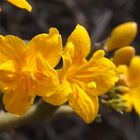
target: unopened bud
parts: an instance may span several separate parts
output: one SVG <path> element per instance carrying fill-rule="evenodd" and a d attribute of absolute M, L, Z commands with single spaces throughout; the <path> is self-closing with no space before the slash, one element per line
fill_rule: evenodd
<path fill-rule="evenodd" d="M 113 61 L 117 66 L 123 64 L 128 65 L 133 57 L 135 56 L 135 49 L 134 48 L 130 46 L 126 46 L 126 47 L 121 48 L 117 50 L 114 54 L 113 59 Z"/>
<path fill-rule="evenodd" d="M 105 49 L 108 51 L 112 51 L 112 50 L 120 48 L 128 45 L 131 44 L 135 37 L 137 33 L 137 24 L 134 22 L 128 22 L 124 23 L 120 25 L 113 29 L 110 36 L 107 40 L 105 44 Z"/>
<path fill-rule="evenodd" d="M 119 91 L 122 93 L 128 93 L 130 91 L 129 87 L 125 86 L 118 86 L 117 89 Z"/>

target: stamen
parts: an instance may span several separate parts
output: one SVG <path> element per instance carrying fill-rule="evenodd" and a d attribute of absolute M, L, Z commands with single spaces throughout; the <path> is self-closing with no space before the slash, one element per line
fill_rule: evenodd
<path fill-rule="evenodd" d="M 91 89 L 95 89 L 96 88 L 96 84 L 93 80 L 93 82 L 88 83 L 88 87 Z"/>

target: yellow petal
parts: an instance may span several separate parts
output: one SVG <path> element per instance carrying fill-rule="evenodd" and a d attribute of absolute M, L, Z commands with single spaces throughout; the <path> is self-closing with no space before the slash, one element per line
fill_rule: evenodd
<path fill-rule="evenodd" d="M 123 64 L 128 65 L 133 57 L 134 57 L 135 53 L 135 49 L 134 48 L 130 46 L 126 46 L 126 47 L 121 48 L 116 51 L 113 57 L 113 62 L 117 65 L 119 65 Z"/>
<path fill-rule="evenodd" d="M 67 46 L 67 50 L 66 48 L 62 55 L 63 63 L 63 68 L 58 71 L 57 70 L 59 77 L 60 81 L 62 81 L 65 77 L 68 71 L 72 64 L 72 58 L 71 58 L 74 52 L 74 47 L 72 43 L 68 43 Z"/>
<path fill-rule="evenodd" d="M 1 63 L 6 61 L 9 60 L 13 60 L 16 68 L 19 69 L 17 68 L 22 68 L 23 64 L 24 66 L 25 60 L 25 54 L 26 46 L 24 42 L 19 38 L 15 36 L 10 35 L 3 37 L 4 36 L 0 36 L 0 61 Z"/>
<path fill-rule="evenodd" d="M 58 29 L 52 28 L 49 30 L 49 34 L 41 34 L 36 36 L 29 42 L 28 47 L 29 48 L 28 51 L 28 61 L 33 62 L 31 61 L 36 61 L 35 56 L 41 55 L 42 56 L 48 61 L 49 65 L 52 65 L 50 66 L 55 67 L 58 63 L 61 57 L 62 49 L 62 41 L 61 36 L 60 36 L 58 31 L 56 30 Z"/>
<path fill-rule="evenodd" d="M 76 88 L 74 92 L 69 95 L 68 101 L 70 105 L 76 114 L 78 114 L 86 123 L 90 123 L 94 120 L 97 115 L 99 106 L 98 99 L 99 98 L 95 96 L 93 97 L 92 98 L 87 95 L 80 87 L 76 86 L 74 87 Z"/>
<path fill-rule="evenodd" d="M 128 72 L 128 66 L 124 65 L 119 65 L 117 68 L 117 70 L 119 74 L 124 74 L 128 79 L 129 73 L 128 74 L 129 70 Z"/>
<path fill-rule="evenodd" d="M 59 75 L 60 79 L 62 76 L 64 79 L 63 75 L 72 83 L 76 83 L 84 90 L 90 95 L 93 96 L 97 95 L 101 95 L 105 93 L 112 88 L 115 84 L 116 81 L 117 83 L 118 77 L 117 70 L 114 64 L 108 59 L 104 57 L 104 51 L 100 50 L 98 51 L 97 51 L 89 61 L 86 61 L 82 63 L 72 64 L 68 64 L 67 62 L 67 69 L 63 69 L 65 68 L 65 64 L 64 66 L 60 72 Z M 68 56 L 67 59 L 68 60 L 70 60 Z M 92 87 L 90 86 L 88 85 L 92 85 Z M 65 58 L 66 59 L 66 55 Z"/>
<path fill-rule="evenodd" d="M 104 57 L 105 53 L 103 50 L 99 50 L 95 52 L 91 58 L 91 61 L 93 59 L 97 60 Z"/>
<path fill-rule="evenodd" d="M 9 61 L 7 61 L 3 63 L 0 64 L 0 68 L 1 74 L 0 75 L 1 75 L 3 74 L 1 73 L 5 71 L 14 73 L 15 72 L 15 68 L 13 63 L 10 59 Z"/>
<path fill-rule="evenodd" d="M 129 73 L 128 66 L 124 65 L 119 65 L 117 68 L 117 70 L 119 74 L 119 79 L 116 84 L 116 85 L 120 86 L 119 85 L 129 86 Z"/>
<path fill-rule="evenodd" d="M 38 58 L 36 59 L 37 67 L 39 71 L 35 74 L 35 77 L 38 82 L 35 89 L 36 89 L 35 91 L 36 95 L 43 96 L 50 96 L 58 89 L 60 84 L 59 83 L 58 75 L 57 74 L 56 70 L 51 67 L 45 59 L 40 57 L 41 58 Z"/>
<path fill-rule="evenodd" d="M 59 105 L 63 104 L 67 101 L 68 97 L 68 96 L 72 91 L 69 84 L 65 79 L 63 82 L 57 90 L 50 96 L 44 96 L 43 99 L 44 100 L 48 103 L 49 103 L 56 106 Z"/>
<path fill-rule="evenodd" d="M 32 9 L 32 8 L 30 4 L 25 0 L 7 0 L 7 1 L 16 6 L 20 8 L 28 10 L 30 13 Z"/>
<path fill-rule="evenodd" d="M 88 33 L 84 27 L 80 25 L 77 25 L 75 29 L 71 34 L 68 39 L 68 42 L 67 43 L 71 42 L 74 46 L 74 53 L 75 53 L 74 55 L 75 59 L 82 58 L 86 57 L 89 53 L 90 49 L 90 39 Z"/>
<path fill-rule="evenodd" d="M 132 99 L 130 93 L 127 93 L 122 95 L 122 99 L 124 100 L 124 105 L 126 106 L 126 110 L 127 112 L 131 112 L 133 106 L 132 101 Z"/>
<path fill-rule="evenodd" d="M 103 51 L 100 51 L 100 50 L 96 52 L 86 65 L 88 66 L 86 67 L 85 68 L 84 75 L 82 76 L 81 74 L 81 81 L 83 76 L 83 81 L 85 78 L 85 82 L 95 82 L 96 84 L 96 88 L 89 88 L 87 85 L 86 90 L 86 92 L 91 95 L 93 96 L 97 95 L 101 95 L 105 93 L 113 87 L 118 80 L 118 75 L 117 70 L 114 64 L 108 59 L 104 57 L 104 55 Z"/>
<path fill-rule="evenodd" d="M 0 90 L 3 92 L 5 92 L 5 90 L 9 84 L 12 84 L 10 83 L 14 80 L 13 77 L 14 79 L 15 70 L 14 65 L 12 61 L 7 61 L 4 63 L 0 64 Z"/>
<path fill-rule="evenodd" d="M 69 54 L 72 59 L 74 56 L 74 50 L 75 52 L 74 47 L 74 46 L 72 42 L 68 42 L 66 45 L 65 49 L 63 54 L 66 55 L 64 54 Z"/>
<path fill-rule="evenodd" d="M 17 115 L 21 115 L 25 113 L 31 106 L 33 103 L 34 99 L 34 95 L 33 95 L 31 90 L 30 83 L 29 79 L 23 76 L 24 77 L 20 76 L 22 77 L 16 77 L 15 82 L 14 80 L 12 84 L 11 82 L 11 87 L 9 87 L 8 92 L 5 93 L 3 98 L 4 106 L 5 104 L 5 109 L 9 112 Z M 13 85 L 15 86 L 12 86 Z"/>
<path fill-rule="evenodd" d="M 133 97 L 131 99 L 133 103 L 134 108 L 138 115 L 140 116 L 140 86 L 139 88 L 140 85 L 138 85 L 138 86 L 134 91 L 132 88 L 132 93 L 131 97 Z"/>
<path fill-rule="evenodd" d="M 130 63 L 129 70 L 129 81 L 132 83 L 129 85 L 133 87 L 134 85 L 134 87 L 138 85 L 140 85 L 140 57 L 137 56 L 133 58 Z"/>
<path fill-rule="evenodd" d="M 110 37 L 106 42 L 106 46 L 108 51 L 112 51 L 112 50 L 126 46 L 130 44 L 131 44 L 135 37 L 137 33 L 137 24 L 134 22 L 128 22 L 124 23 L 120 25 L 113 29 L 113 30 Z"/>

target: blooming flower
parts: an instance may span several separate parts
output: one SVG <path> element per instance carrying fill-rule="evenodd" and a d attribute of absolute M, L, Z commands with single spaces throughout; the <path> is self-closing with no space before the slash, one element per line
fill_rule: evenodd
<path fill-rule="evenodd" d="M 55 90 L 56 90 L 58 83 L 59 85 L 59 80 L 57 74 L 57 72 L 53 69 L 57 64 L 61 58 L 62 46 L 61 36 L 60 36 L 58 31 L 54 28 L 51 28 L 49 34 L 41 34 L 34 37 L 27 45 L 19 38 L 15 36 L 10 35 L 3 37 L 5 36 L 0 36 L 0 88 L 1 90 L 4 94 L 3 100 L 5 107 L 7 111 L 18 115 L 21 115 L 26 112 L 33 103 L 35 96 L 35 95 L 44 96 L 46 95 L 46 93 L 50 94 Z"/>
<path fill-rule="evenodd" d="M 90 48 L 90 39 L 88 34 L 85 28 L 79 25 L 78 24 L 76 28 L 69 37 L 65 47 L 64 52 L 62 55 L 63 61 L 63 65 L 62 69 L 58 70 L 58 72 L 60 83 L 60 89 L 55 93 L 50 96 L 43 97 L 44 100 L 54 105 L 58 105 L 62 103 L 60 97 L 60 96 L 65 95 L 65 100 L 63 97 L 63 103 L 67 101 L 73 109 L 85 122 L 90 123 L 96 116 L 98 112 L 99 105 L 98 100 L 98 96 L 103 94 L 107 92 L 114 85 L 118 78 L 117 76 L 116 69 L 115 65 L 108 59 L 104 57 L 104 51 L 100 50 L 94 53 L 90 60 L 86 60 L 86 56 L 89 54 Z"/>
<path fill-rule="evenodd" d="M 110 36 L 105 43 L 106 50 L 108 51 L 112 51 L 112 50 L 120 48 L 126 46 L 130 45 L 134 39 L 137 33 L 137 24 L 134 22 L 127 22 L 125 23 L 124 23 L 120 25 L 113 29 Z"/>
<path fill-rule="evenodd" d="M 123 75 L 123 79 L 126 79 L 123 81 L 127 81 L 125 82 L 129 89 L 129 90 L 122 95 L 122 99 L 126 100 L 125 101 L 124 103 L 127 108 L 126 111 L 130 112 L 132 110 L 133 106 L 138 115 L 140 115 L 140 58 L 139 56 L 135 56 L 131 61 L 129 67 L 125 65 L 120 65 L 118 68 L 118 72 L 119 70 L 120 75 Z"/>
<path fill-rule="evenodd" d="M 16 6 L 20 8 L 28 10 L 30 13 L 32 9 L 32 8 L 30 4 L 25 0 L 7 0 L 7 1 Z"/>

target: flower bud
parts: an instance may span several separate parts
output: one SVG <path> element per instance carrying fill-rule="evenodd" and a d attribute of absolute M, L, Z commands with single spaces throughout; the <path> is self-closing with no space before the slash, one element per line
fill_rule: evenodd
<path fill-rule="evenodd" d="M 122 93 L 128 93 L 130 91 L 129 87 L 121 85 L 122 86 L 118 86 L 117 89 L 118 90 Z"/>
<path fill-rule="evenodd" d="M 128 45 L 131 44 L 135 37 L 137 33 L 137 24 L 134 22 L 128 22 L 124 23 L 120 25 L 113 29 L 110 36 L 107 40 L 105 44 L 106 50 L 108 51 L 112 51 L 112 50 L 120 48 Z"/>
<path fill-rule="evenodd" d="M 128 65 L 131 60 L 135 55 L 135 49 L 134 48 L 130 46 L 126 46 L 126 47 L 121 48 L 116 51 L 115 52 L 113 57 L 113 61 L 117 66 L 123 64 Z"/>

